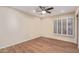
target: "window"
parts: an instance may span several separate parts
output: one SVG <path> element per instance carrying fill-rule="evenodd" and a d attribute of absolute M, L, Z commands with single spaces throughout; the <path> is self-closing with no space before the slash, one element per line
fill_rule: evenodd
<path fill-rule="evenodd" d="M 61 20 L 58 20 L 58 34 L 61 34 Z"/>
<path fill-rule="evenodd" d="M 74 25 L 73 21 L 73 17 L 64 17 L 66 18 L 62 18 L 60 19 L 54 20 L 54 33 L 63 35 L 72 36 L 74 32 L 73 28 L 74 28 L 73 24 Z"/>
<path fill-rule="evenodd" d="M 72 18 L 68 18 L 68 34 L 71 35 L 73 34 L 73 19 Z"/>
<path fill-rule="evenodd" d="M 66 19 L 63 19 L 62 22 L 62 34 L 67 34 L 67 29 L 66 31 L 67 25 Z"/>

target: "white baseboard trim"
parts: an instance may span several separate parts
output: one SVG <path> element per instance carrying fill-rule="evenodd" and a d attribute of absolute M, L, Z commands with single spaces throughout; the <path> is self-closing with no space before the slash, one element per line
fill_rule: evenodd
<path fill-rule="evenodd" d="M 33 37 L 26 39 L 28 38 L 24 39 L 20 40 L 21 41 L 12 42 L 11 44 L 7 44 L 3 46 L 0 46 L 0 49 L 12 46 L 23 42 L 28 41 L 39 37 L 41 36 L 35 36 L 37 37 Z"/>
<path fill-rule="evenodd" d="M 72 40 L 63 40 L 59 38 L 55 38 L 51 36 L 43 36 L 41 37 L 45 37 L 58 40 L 69 42 L 77 44 Z"/>

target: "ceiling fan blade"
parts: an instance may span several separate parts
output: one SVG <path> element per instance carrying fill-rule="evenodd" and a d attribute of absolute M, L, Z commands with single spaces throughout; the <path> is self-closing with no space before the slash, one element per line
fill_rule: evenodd
<path fill-rule="evenodd" d="M 51 7 L 49 8 L 45 9 L 47 10 L 51 10 L 55 8 Z"/>
<path fill-rule="evenodd" d="M 43 10 L 43 7 L 41 6 L 38 7 L 42 10 Z"/>
<path fill-rule="evenodd" d="M 45 11 L 50 14 L 51 12 L 47 10 Z"/>
<path fill-rule="evenodd" d="M 45 7 L 43 6 L 39 6 L 40 10 L 41 8 L 43 12 L 45 9 Z"/>

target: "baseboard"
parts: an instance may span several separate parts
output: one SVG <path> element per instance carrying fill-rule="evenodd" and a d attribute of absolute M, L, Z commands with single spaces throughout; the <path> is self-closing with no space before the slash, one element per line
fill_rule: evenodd
<path fill-rule="evenodd" d="M 20 40 L 22 41 L 12 42 L 11 44 L 7 44 L 3 46 L 0 46 L 0 49 L 9 47 L 15 45 L 19 44 L 23 42 L 35 39 L 41 37 L 39 36 L 35 37 L 33 37 L 26 39 Z"/>
<path fill-rule="evenodd" d="M 78 45 L 76 43 L 69 41 L 58 39 L 49 37 L 43 36 L 40 37 L 42 38 L 53 39 L 66 42 L 74 44 Z"/>

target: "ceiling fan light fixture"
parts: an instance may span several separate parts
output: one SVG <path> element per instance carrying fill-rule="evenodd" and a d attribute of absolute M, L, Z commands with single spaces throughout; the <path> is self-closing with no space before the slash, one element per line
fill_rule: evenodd
<path fill-rule="evenodd" d="M 45 14 L 46 12 L 47 11 L 42 11 L 42 14 Z"/>

